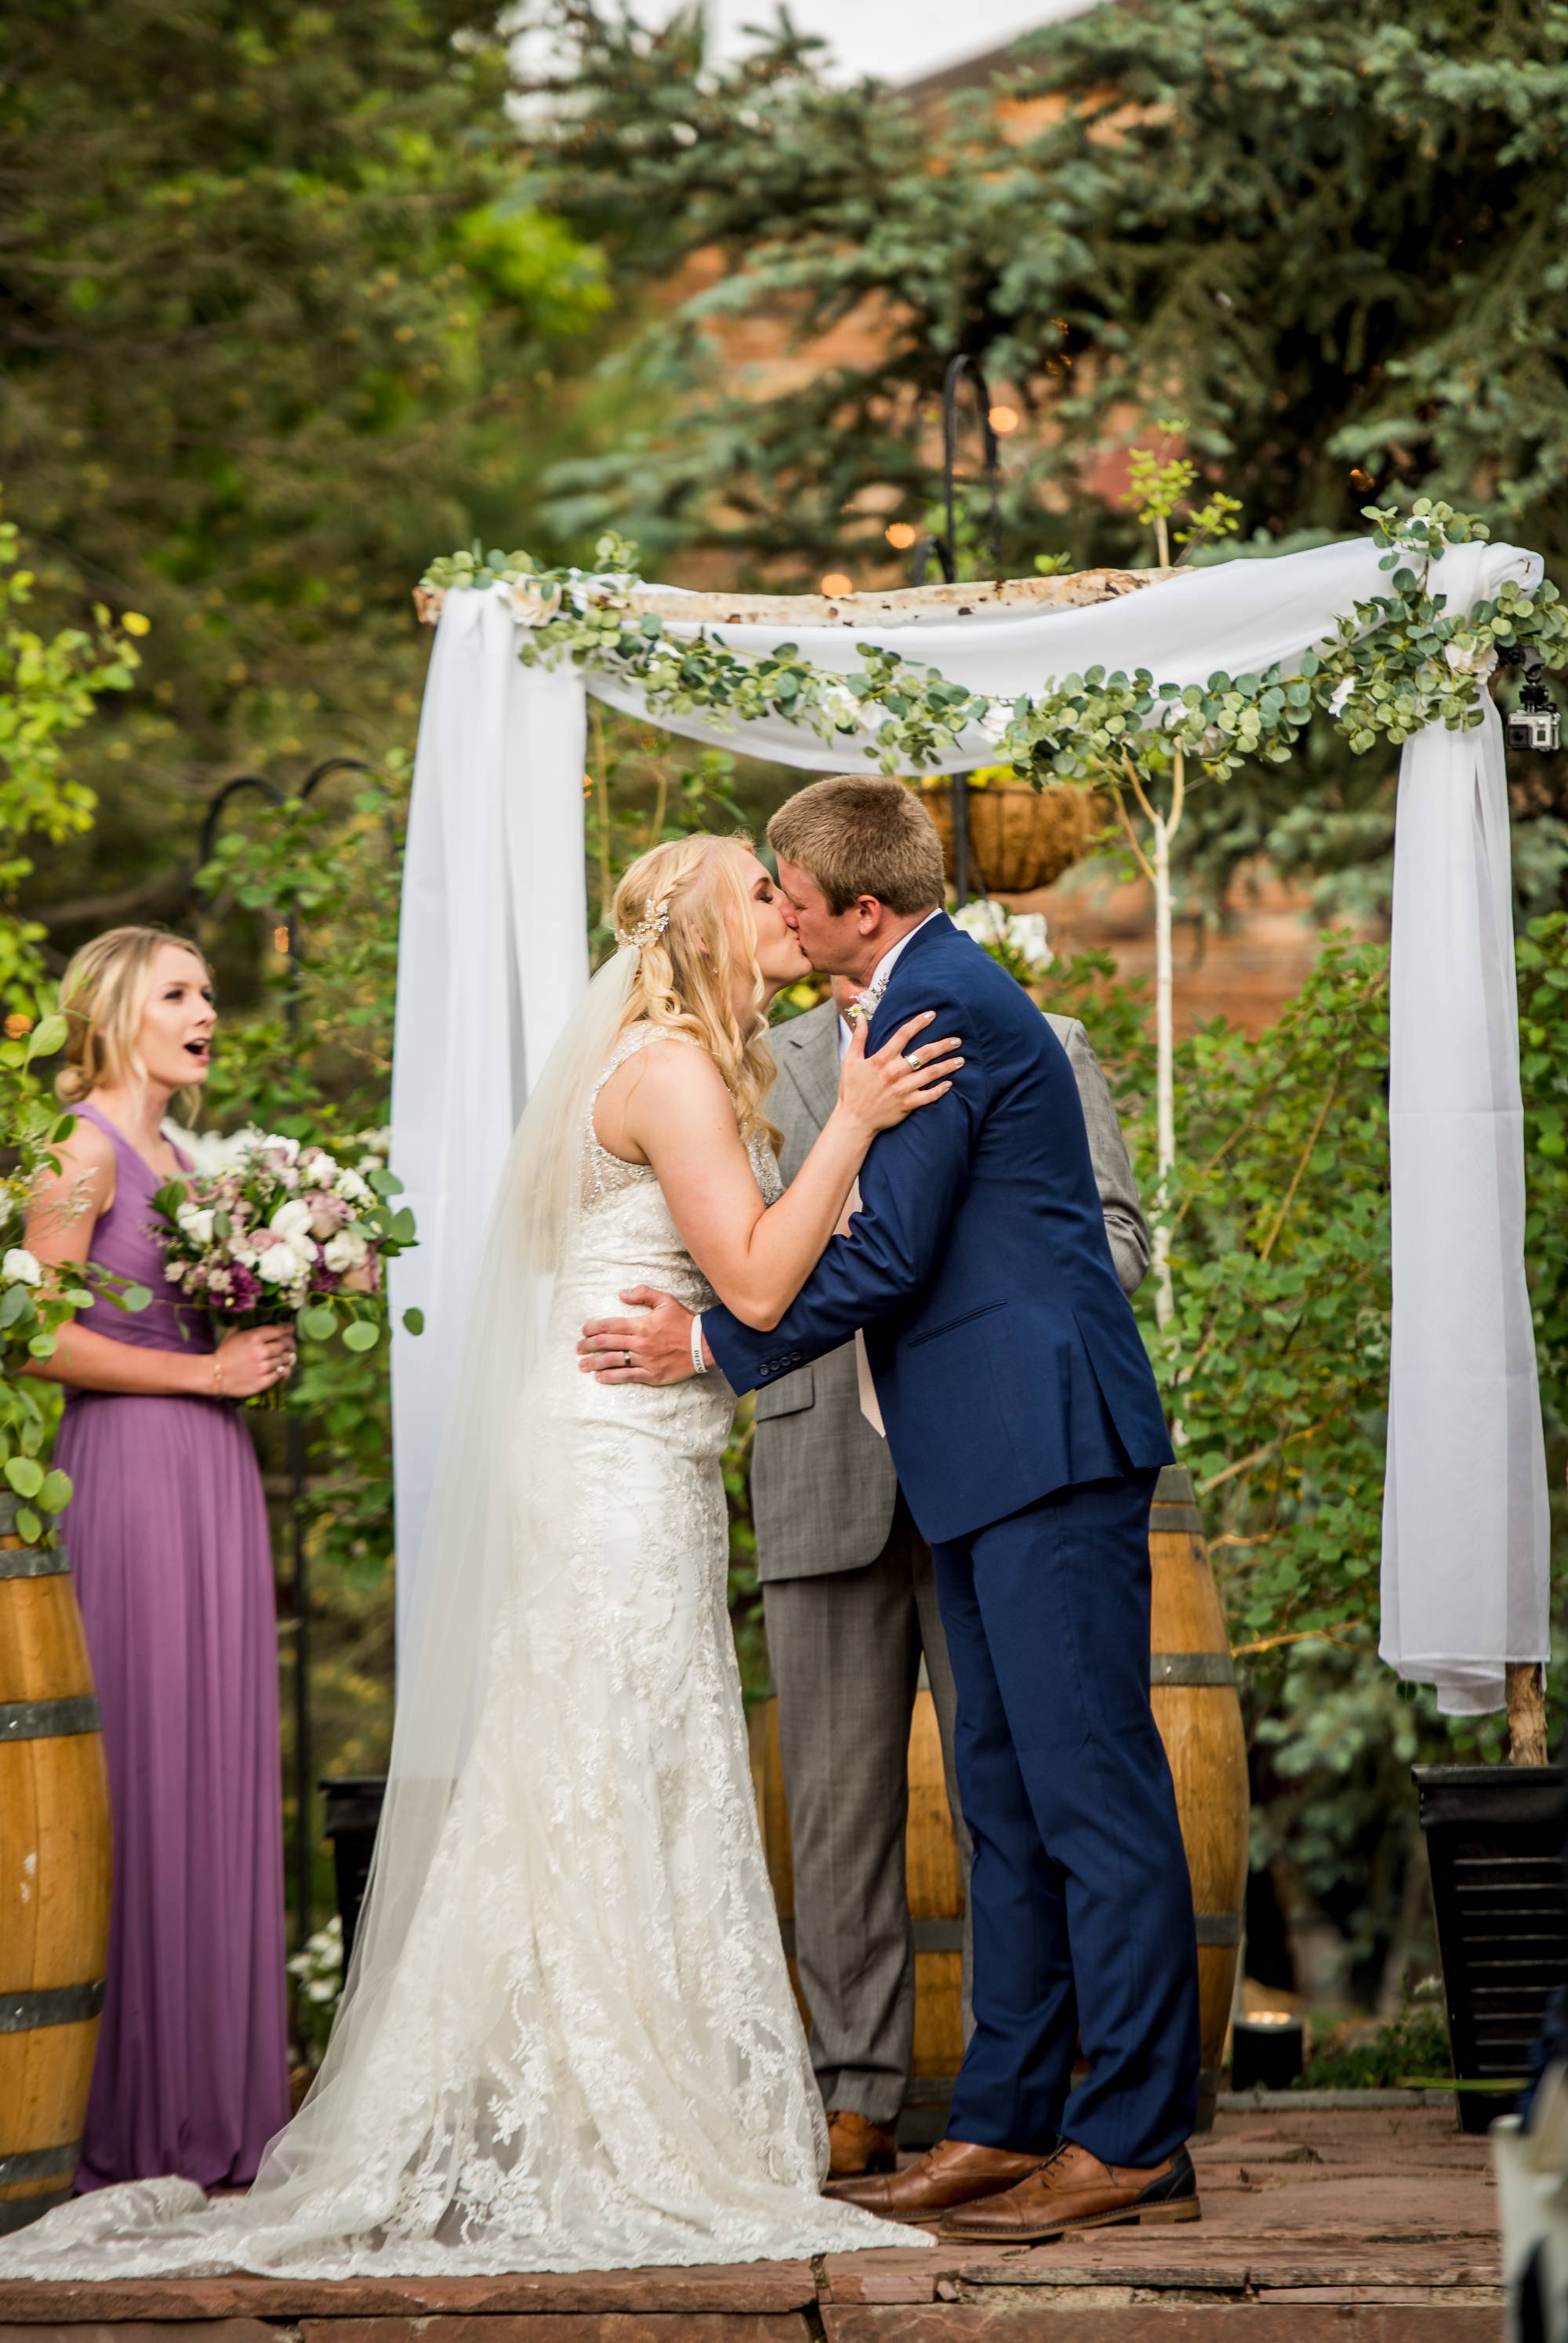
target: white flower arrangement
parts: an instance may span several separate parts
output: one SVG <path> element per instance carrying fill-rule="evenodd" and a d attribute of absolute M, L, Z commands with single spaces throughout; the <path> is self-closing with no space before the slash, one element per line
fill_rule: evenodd
<path fill-rule="evenodd" d="M 1054 954 L 1048 941 L 1047 920 L 1042 913 L 1012 913 L 995 899 L 978 899 L 959 908 L 952 915 L 955 924 L 999 959 L 1005 955 L 1020 961 L 1031 975 L 1042 975 L 1053 963 Z"/>

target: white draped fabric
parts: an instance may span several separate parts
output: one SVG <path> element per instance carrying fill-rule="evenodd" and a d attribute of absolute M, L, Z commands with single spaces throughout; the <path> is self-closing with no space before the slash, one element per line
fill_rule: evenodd
<path fill-rule="evenodd" d="M 1383 1655 L 1402 1675 L 1436 1685 L 1441 1706 L 1458 1713 L 1501 1705 L 1503 1663 L 1547 1655 L 1547 1514 L 1539 1398 L 1522 1254 L 1523 1175 L 1503 763 L 1500 727 L 1491 708 L 1481 729 L 1457 735 L 1433 725 L 1403 749 L 1398 805 L 1392 1025 L 1393 1345 L 1382 1571 Z M 438 628 L 421 725 L 404 888 L 393 1107 L 393 1161 L 418 1221 L 420 1247 L 397 1267 L 396 1309 L 422 1308 L 427 1332 L 394 1339 L 399 1556 L 415 1555 L 493 1186 L 528 1088 L 586 980 L 582 808 L 585 692 L 646 717 L 638 685 L 567 666 L 524 668 L 517 658 L 523 632 L 500 590 L 448 593 Z M 1091 667 L 1141 669 L 1178 685 L 1262 670 L 1298 657 L 1386 583 L 1370 541 L 1276 558 L 1238 560 L 1085 608 L 1001 608 L 858 626 L 728 625 L 717 630 L 732 650 L 765 655 L 788 639 L 818 669 L 855 673 L 858 643 L 887 644 L 966 685 L 1008 700 Z M 690 738 L 814 771 L 871 768 L 852 738 L 828 743 L 777 719 L 727 729 L 698 715 L 653 720 Z M 1433 586 L 1459 608 L 1541 575 L 1537 558 L 1504 546 L 1456 548 L 1435 567 Z M 995 746 L 976 731 L 937 769 L 961 770 L 995 759 Z M 405 1558 L 398 1618 L 409 1616 Z"/>

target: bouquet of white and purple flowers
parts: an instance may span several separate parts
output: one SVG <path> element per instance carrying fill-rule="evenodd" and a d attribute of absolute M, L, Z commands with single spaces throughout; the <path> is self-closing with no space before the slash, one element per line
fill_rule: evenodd
<path fill-rule="evenodd" d="M 165 1275 L 185 1301 L 209 1312 L 220 1325 L 243 1326 L 295 1322 L 301 1336 L 324 1341 L 339 1330 L 348 1350 L 364 1353 L 375 1346 L 386 1317 L 386 1264 L 417 1242 L 412 1212 L 394 1202 L 401 1184 L 386 1166 L 384 1131 L 353 1134 L 354 1161 L 286 1135 L 246 1131 L 212 1149 L 208 1164 L 159 1187 L 153 1202 L 169 1225 Z M 418 1312 L 405 1313 L 411 1332 L 420 1331 Z M 268 1404 L 281 1404 L 280 1393 L 268 1393 Z"/>

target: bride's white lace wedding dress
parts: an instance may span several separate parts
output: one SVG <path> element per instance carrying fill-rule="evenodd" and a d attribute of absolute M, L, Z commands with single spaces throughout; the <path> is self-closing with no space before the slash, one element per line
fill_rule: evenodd
<path fill-rule="evenodd" d="M 512 1486 L 521 1556 L 494 1619 L 469 1750 L 396 1958 L 360 2019 L 361 2037 L 273 2148 L 252 2199 L 207 2203 L 186 2182 L 133 2183 L 65 2206 L 0 2247 L 0 2275 L 97 2277 L 225 2268 L 310 2275 L 454 2274 L 791 2258 L 916 2238 L 819 2194 L 826 2162 L 825 2124 L 787 1973 L 753 1805 L 739 1684 L 727 1611 L 728 1523 L 719 1466 L 734 1399 L 718 1374 L 668 1387 L 601 1386 L 578 1371 L 574 1344 L 583 1319 L 614 1311 L 624 1287 L 651 1282 L 699 1309 L 714 1299 L 682 1244 L 652 1172 L 609 1156 L 593 1133 L 591 1100 L 578 1157 L 579 1196 L 526 1398 L 523 1484 Z M 599 1081 L 656 1033 L 638 1024 L 616 1047 Z M 753 1164 L 769 1201 L 779 1190 L 772 1155 L 757 1146 Z"/>

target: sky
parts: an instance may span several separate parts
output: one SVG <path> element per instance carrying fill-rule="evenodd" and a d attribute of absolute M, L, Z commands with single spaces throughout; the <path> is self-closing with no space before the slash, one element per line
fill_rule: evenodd
<path fill-rule="evenodd" d="M 1029 6 L 1017 0 L 966 0 L 960 8 L 950 0 L 790 0 L 790 13 L 799 29 L 825 35 L 831 43 L 838 74 L 848 80 L 868 73 L 894 83 L 914 80 L 968 56 L 984 52 L 1056 17 L 1082 14 L 1096 0 L 1036 0 Z M 772 18 L 775 0 L 706 0 L 721 55 L 732 55 L 744 45 L 742 27 Z M 654 22 L 669 12 L 656 0 L 638 0 L 638 14 Z"/>

